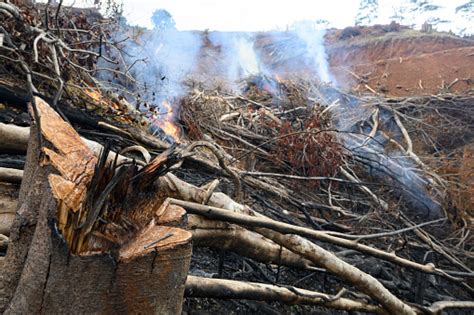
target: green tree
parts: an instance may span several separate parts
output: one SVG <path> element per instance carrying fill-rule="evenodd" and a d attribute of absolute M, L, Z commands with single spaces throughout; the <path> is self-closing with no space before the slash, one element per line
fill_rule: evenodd
<path fill-rule="evenodd" d="M 154 28 L 158 30 L 164 30 L 175 29 L 175 22 L 173 18 L 169 12 L 167 10 L 163 9 L 158 9 L 156 10 L 155 10 L 151 18 L 154 25 Z"/>

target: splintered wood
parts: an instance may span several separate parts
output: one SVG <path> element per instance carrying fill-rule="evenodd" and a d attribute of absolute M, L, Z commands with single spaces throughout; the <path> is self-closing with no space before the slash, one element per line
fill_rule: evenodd
<path fill-rule="evenodd" d="M 41 165 L 52 165 L 60 174 L 50 174 L 48 178 L 53 195 L 58 202 L 58 228 L 68 243 L 72 243 L 76 227 L 68 223 L 68 218 L 71 223 L 71 216 L 77 216 L 82 214 L 77 214 L 85 197 L 88 185 L 93 175 L 94 169 L 97 159 L 92 152 L 80 138 L 76 131 L 68 124 L 45 102 L 40 97 L 35 97 L 35 101 L 39 115 L 39 123 L 42 135 L 51 145 L 55 150 L 44 147 L 42 149 L 44 156 Z"/>
<path fill-rule="evenodd" d="M 63 121 L 57 113 L 45 102 L 36 96 L 36 103 L 40 119 L 39 123 L 44 139 L 49 142 L 53 149 L 43 147 L 44 158 L 40 163 L 44 166 L 51 165 L 59 174 L 50 174 L 48 178 L 52 192 L 58 204 L 58 228 L 69 245 L 72 252 L 78 254 L 89 251 L 99 251 L 110 248 L 112 243 L 119 245 L 127 243 L 127 248 L 122 256 L 128 259 L 135 254 L 152 250 L 158 246 L 178 244 L 189 242 L 191 233 L 175 228 L 162 228 L 153 224 L 153 212 L 159 208 L 159 194 L 138 200 L 125 211 L 126 206 L 121 204 L 133 197 L 127 198 L 126 194 L 122 195 L 123 200 L 115 199 L 116 205 L 108 205 L 108 209 L 102 209 L 105 200 L 100 204 L 94 203 L 92 208 L 87 207 L 87 195 L 95 194 L 87 189 L 95 189 L 100 187 L 90 187 L 95 171 L 100 172 L 101 179 L 108 177 L 110 181 L 115 168 L 111 168 L 108 175 L 101 169 L 97 169 L 98 160 L 93 153 L 70 125 Z M 133 177 L 137 178 L 136 184 L 143 189 L 149 188 L 153 180 L 166 171 L 168 163 L 172 156 L 168 151 L 155 159 L 141 171 L 136 170 L 129 178 L 116 184 L 130 186 Z M 169 229 L 174 229 L 173 236 L 157 245 L 148 247 L 143 245 L 148 239 L 148 244 Z M 107 199 L 113 192 L 112 188 L 106 191 L 110 195 L 96 194 L 97 199 Z M 99 167 L 104 168 L 111 167 L 106 158 L 104 163 Z M 135 233 L 138 237 L 135 241 L 128 243 Z M 100 219 L 110 221 L 104 224 L 98 223 Z M 130 188 L 122 187 L 122 192 L 130 191 Z M 175 211 L 166 213 L 170 217 L 175 213 L 180 214 Z M 132 192 L 138 195 L 143 191 L 136 190 Z M 129 224 L 126 228 L 118 226 L 125 223 Z M 117 216 L 127 217 L 129 220 L 117 218 Z M 117 213 L 110 213 L 113 209 Z"/>
<path fill-rule="evenodd" d="M 19 313 L 89 313 L 112 314 L 132 312 L 142 312 L 148 314 L 176 314 L 181 312 L 185 281 L 189 267 L 191 255 L 191 233 L 183 228 L 185 224 L 185 211 L 177 206 L 161 205 L 164 199 L 153 179 L 167 172 L 168 168 L 181 158 L 171 149 L 156 158 L 146 172 L 141 172 L 137 164 L 116 165 L 117 159 L 110 161 L 107 145 L 98 159 L 69 124 L 63 121 L 45 101 L 36 97 L 31 109 L 39 119 L 34 119 L 30 138 L 26 168 L 29 173 L 23 180 L 21 189 L 28 198 L 20 198 L 19 209 L 11 228 L 15 240 L 9 243 L 8 254 L 4 261 L 7 267 L 0 278 L 0 287 L 4 288 L 8 280 L 8 290 L 0 290 L 0 311 Z M 32 218 L 28 233 L 20 226 L 26 217 Z M 144 191 L 134 190 L 135 185 Z"/>

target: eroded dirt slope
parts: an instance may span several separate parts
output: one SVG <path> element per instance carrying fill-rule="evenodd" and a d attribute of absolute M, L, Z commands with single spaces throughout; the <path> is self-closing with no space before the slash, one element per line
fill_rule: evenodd
<path fill-rule="evenodd" d="M 462 38 L 445 33 L 427 33 L 406 29 L 388 29 L 386 33 L 374 32 L 359 33 L 354 27 L 348 30 L 335 31 L 327 36 L 329 61 L 333 72 L 339 84 L 346 88 L 352 88 L 356 90 L 372 90 L 392 96 L 405 96 L 435 94 L 441 91 L 464 92 L 474 87 L 474 39 Z"/>

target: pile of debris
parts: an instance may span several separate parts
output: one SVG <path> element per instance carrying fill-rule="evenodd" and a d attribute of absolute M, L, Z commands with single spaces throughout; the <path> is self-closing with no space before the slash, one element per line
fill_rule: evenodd
<path fill-rule="evenodd" d="M 127 97 L 117 95 L 94 77 L 103 49 L 116 49 L 120 45 L 108 41 L 113 22 L 77 9 L 0 3 L 3 43 L 0 47 L 0 206 L 1 259 L 0 310 L 31 313 L 72 311 L 88 313 L 105 312 L 179 313 L 181 309 L 219 311 L 230 308 L 251 311 L 263 306 L 246 300 L 264 301 L 267 314 L 282 311 L 280 303 L 293 304 L 292 312 L 312 312 L 323 309 L 386 314 L 435 314 L 447 309 L 474 309 L 472 281 L 472 188 L 472 159 L 468 152 L 474 131 L 473 93 L 444 94 L 415 98 L 386 98 L 378 94 L 353 95 L 326 84 L 302 78 L 284 79 L 258 75 L 245 79 L 241 94 L 189 80 L 187 95 L 173 103 L 162 121 L 155 122 Z M 130 75 L 119 59 L 107 70 L 122 78 Z M 121 87 L 132 94 L 138 83 Z M 174 124 L 165 118 L 170 114 L 178 119 Z"/>

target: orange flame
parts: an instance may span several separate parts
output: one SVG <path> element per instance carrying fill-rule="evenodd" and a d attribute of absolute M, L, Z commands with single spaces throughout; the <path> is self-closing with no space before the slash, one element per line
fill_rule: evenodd
<path fill-rule="evenodd" d="M 169 102 L 165 100 L 162 104 L 163 104 L 163 108 L 166 110 L 164 118 L 157 123 L 160 127 L 167 135 L 172 137 L 176 142 L 181 142 L 179 141 L 180 137 L 180 129 L 173 123 L 174 115 L 173 113 L 174 111 L 172 107 Z"/>
<path fill-rule="evenodd" d="M 126 113 L 128 112 L 128 108 L 125 106 L 108 98 L 104 97 L 102 93 L 98 90 L 95 90 L 91 88 L 90 89 L 88 88 L 89 89 L 84 89 L 84 92 L 92 99 L 95 106 L 99 106 L 105 108 L 110 108 L 114 110 L 117 110 L 121 112 Z M 124 122 L 126 122 L 125 116 L 117 116 L 117 118 L 115 119 L 121 120 Z"/>
<path fill-rule="evenodd" d="M 98 102 L 100 102 L 102 98 L 101 92 L 90 89 L 84 89 L 84 92 L 95 101 Z"/>

